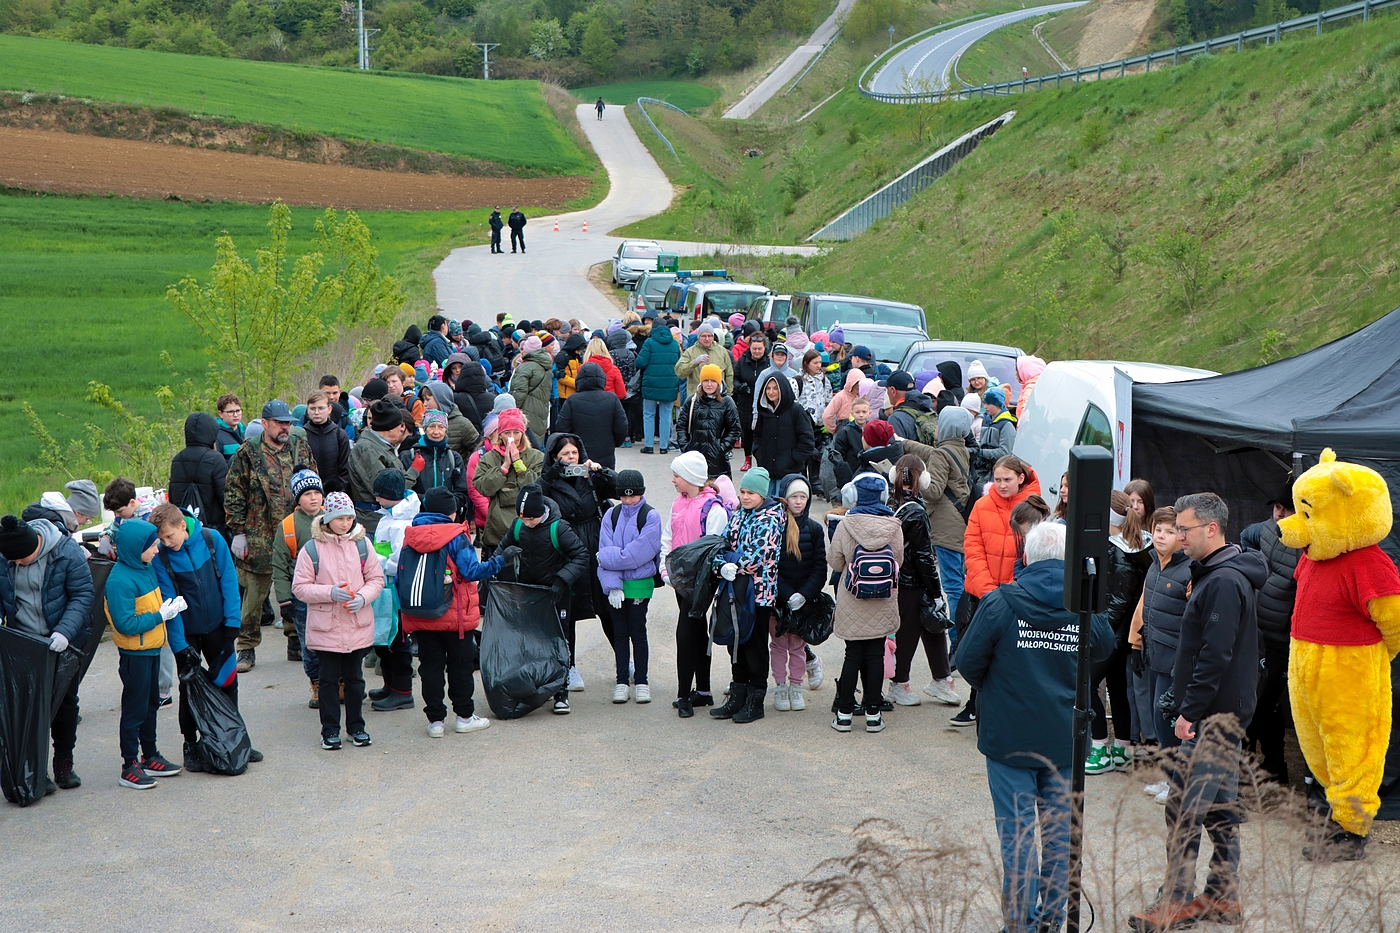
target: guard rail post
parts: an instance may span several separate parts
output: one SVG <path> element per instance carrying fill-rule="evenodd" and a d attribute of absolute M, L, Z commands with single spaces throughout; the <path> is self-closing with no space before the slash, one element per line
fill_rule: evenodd
<path fill-rule="evenodd" d="M 1144 73 L 1146 74 L 1150 73 L 1151 63 L 1152 59 L 1150 54 L 1145 57 L 1145 69 Z"/>
<path fill-rule="evenodd" d="M 1320 36 L 1322 34 L 1323 20 L 1323 12 L 1319 11 L 1317 15 L 1316 24 L 1316 35 Z"/>

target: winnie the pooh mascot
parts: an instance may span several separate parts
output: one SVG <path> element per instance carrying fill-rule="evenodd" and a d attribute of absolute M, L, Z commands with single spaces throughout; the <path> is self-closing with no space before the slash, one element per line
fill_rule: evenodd
<path fill-rule="evenodd" d="M 1385 479 L 1369 467 L 1337 461 L 1332 449 L 1323 450 L 1319 463 L 1298 477 L 1293 490 L 1295 514 L 1279 521 L 1282 540 L 1289 547 L 1306 549 L 1294 571 L 1298 586 L 1291 631 L 1289 691 L 1298 740 L 1309 767 L 1325 790 L 1335 826 L 1326 845 L 1303 850 L 1309 859 L 1350 860 L 1362 859 L 1370 827 L 1379 807 L 1379 791 L 1392 723 L 1391 659 L 1400 653 L 1400 572 L 1378 545 L 1392 530 L 1392 505 Z"/>

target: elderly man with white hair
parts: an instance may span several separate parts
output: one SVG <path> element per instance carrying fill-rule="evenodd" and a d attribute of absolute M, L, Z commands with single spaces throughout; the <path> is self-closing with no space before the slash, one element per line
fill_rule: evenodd
<path fill-rule="evenodd" d="M 1003 861 L 1002 912 L 1007 933 L 1045 933 L 1061 929 L 1067 899 L 1073 714 L 1080 616 L 1063 608 L 1065 525 L 1043 523 L 1033 526 L 1025 535 L 1025 566 L 1014 582 L 1000 586 L 983 599 L 967 632 L 960 638 L 956 653 L 957 669 L 979 693 L 978 748 L 984 754 Z M 1109 657 L 1115 641 L 1105 613 L 1092 617 L 1090 656 L 1097 661 Z M 1038 817 L 1042 851 L 1034 851 Z"/>

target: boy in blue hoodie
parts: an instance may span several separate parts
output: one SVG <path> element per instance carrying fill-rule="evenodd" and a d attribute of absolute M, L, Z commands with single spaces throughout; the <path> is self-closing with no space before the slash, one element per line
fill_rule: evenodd
<path fill-rule="evenodd" d="M 181 674 L 207 662 L 212 681 L 237 705 L 236 639 L 241 623 L 241 605 L 236 568 L 229 548 L 222 535 L 202 527 L 199 521 L 171 503 L 162 503 L 150 512 L 149 520 L 157 529 L 159 549 L 153 568 L 163 599 L 180 598 L 184 605 L 167 625 L 168 641 Z M 179 707 L 179 721 L 184 740 L 184 768 L 192 773 L 206 770 L 198 745 L 198 728 L 182 685 Z M 260 761 L 263 755 L 255 750 L 250 753 L 250 761 Z"/>
<path fill-rule="evenodd" d="M 151 562 L 158 550 L 157 531 L 154 524 L 135 518 L 123 522 L 114 532 L 117 561 L 108 578 L 105 591 L 105 610 L 114 630 L 113 640 L 119 651 L 119 672 L 123 685 L 120 725 L 120 745 L 123 762 L 119 783 L 130 789 L 150 789 L 156 785 L 154 777 L 178 774 L 182 769 L 162 757 L 156 747 L 159 653 L 167 640 L 166 624 L 186 607 L 182 599 L 163 599 Z"/>

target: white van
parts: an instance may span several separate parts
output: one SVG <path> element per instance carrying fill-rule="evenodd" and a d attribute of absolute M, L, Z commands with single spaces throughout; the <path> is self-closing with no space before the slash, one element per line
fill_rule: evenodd
<path fill-rule="evenodd" d="M 1031 465 L 1039 476 L 1046 500 L 1053 506 L 1062 475 L 1067 471 L 1069 448 L 1084 444 L 1101 446 L 1114 454 L 1114 488 L 1121 489 L 1131 478 L 1131 387 L 1134 382 L 1151 383 L 1177 382 L 1218 375 L 1212 371 L 1151 363 L 1083 360 L 1050 362 L 1037 380 L 1018 426 L 1013 453 Z"/>

